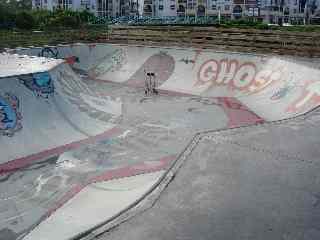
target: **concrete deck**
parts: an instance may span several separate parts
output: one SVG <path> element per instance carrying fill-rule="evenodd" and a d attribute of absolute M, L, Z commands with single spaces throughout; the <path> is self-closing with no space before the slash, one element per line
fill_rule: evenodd
<path fill-rule="evenodd" d="M 163 192 L 152 208 L 139 214 L 135 217 L 106 233 L 94 239 L 105 240 L 109 239 L 116 240 L 128 239 L 137 240 L 146 239 L 153 240 L 176 239 L 241 240 L 245 239 L 264 240 L 274 239 L 307 240 L 320 240 L 320 177 L 319 140 L 320 112 L 316 111 L 306 117 L 280 123 L 263 124 L 263 125 L 209 133 L 201 135 L 201 139 L 197 146 L 185 161 L 173 180 Z"/>

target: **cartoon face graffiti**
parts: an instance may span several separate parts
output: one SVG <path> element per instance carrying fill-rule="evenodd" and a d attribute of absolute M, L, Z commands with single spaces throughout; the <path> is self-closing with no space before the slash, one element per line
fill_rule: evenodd
<path fill-rule="evenodd" d="M 22 128 L 21 121 L 22 118 L 18 108 L 20 107 L 18 98 L 10 93 L 7 93 L 3 96 L 0 95 L 0 135 L 11 136 L 16 132 Z"/>
<path fill-rule="evenodd" d="M 36 73 L 28 75 L 22 76 L 19 78 L 20 80 L 25 86 L 36 94 L 36 96 L 41 97 L 48 98 L 49 96 L 50 95 L 54 93 L 54 87 L 53 82 L 49 73 L 45 72 L 41 73 Z"/>

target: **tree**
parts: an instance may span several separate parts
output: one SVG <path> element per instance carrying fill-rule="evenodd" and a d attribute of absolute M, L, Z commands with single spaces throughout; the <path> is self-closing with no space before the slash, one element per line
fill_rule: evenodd
<path fill-rule="evenodd" d="M 25 11 L 17 13 L 15 21 L 17 27 L 21 29 L 33 29 L 31 28 L 35 27 L 35 22 L 33 16 L 28 12 L 23 12 Z"/>

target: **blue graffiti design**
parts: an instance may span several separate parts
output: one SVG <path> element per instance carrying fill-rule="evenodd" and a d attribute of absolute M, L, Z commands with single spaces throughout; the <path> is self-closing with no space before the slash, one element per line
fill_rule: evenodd
<path fill-rule="evenodd" d="M 6 93 L 4 97 L 0 96 L 0 134 L 2 135 L 13 136 L 14 133 L 22 128 L 21 122 L 19 121 L 23 118 L 21 118 L 21 114 L 18 111 L 20 107 L 19 101 L 17 97 L 11 94 L 7 93 Z"/>
<path fill-rule="evenodd" d="M 22 77 L 20 77 L 20 81 L 29 89 L 34 92 L 37 96 L 39 96 L 47 98 L 52 94 L 54 93 L 54 86 L 51 77 L 48 72 L 44 72 L 42 73 L 36 73 Z"/>
<path fill-rule="evenodd" d="M 285 87 L 284 87 L 280 89 L 272 95 L 270 99 L 275 101 L 285 97 L 287 96 L 292 88 L 293 87 L 287 86 Z"/>
<path fill-rule="evenodd" d="M 10 128 L 14 128 L 16 124 L 17 120 L 16 119 L 16 115 L 14 111 L 10 106 L 5 100 L 0 98 L 0 116 L 1 122 L 0 129 L 5 130 L 9 129 Z"/>
<path fill-rule="evenodd" d="M 80 60 L 77 56 L 61 57 L 59 51 L 57 47 L 45 47 L 41 49 L 41 50 L 38 54 L 39 57 L 43 57 L 50 58 L 58 59 L 60 58 L 65 60 L 68 64 L 72 66 L 75 63 L 79 63 L 80 61 Z"/>
<path fill-rule="evenodd" d="M 50 82 L 51 80 L 49 75 L 45 75 L 35 74 L 33 75 L 34 83 L 34 84 L 38 86 L 39 87 L 45 87 L 50 85 Z"/>
<path fill-rule="evenodd" d="M 40 53 L 37 55 L 40 57 L 45 57 L 58 59 L 59 52 L 57 48 L 57 47 L 52 48 L 50 47 L 46 47 L 42 48 Z"/>

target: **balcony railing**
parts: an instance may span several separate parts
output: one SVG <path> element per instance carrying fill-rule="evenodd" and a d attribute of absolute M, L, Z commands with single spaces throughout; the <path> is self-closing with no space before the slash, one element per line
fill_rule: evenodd
<path fill-rule="evenodd" d="M 90 5 L 90 0 L 81 0 L 80 3 L 82 6 Z"/>

